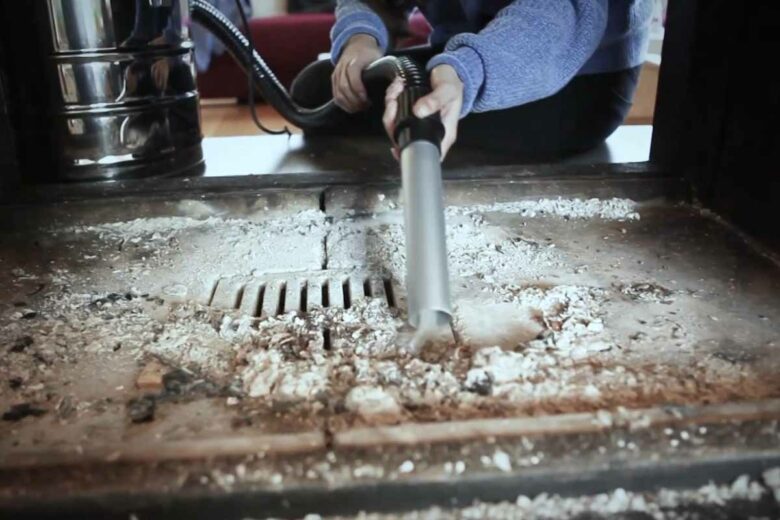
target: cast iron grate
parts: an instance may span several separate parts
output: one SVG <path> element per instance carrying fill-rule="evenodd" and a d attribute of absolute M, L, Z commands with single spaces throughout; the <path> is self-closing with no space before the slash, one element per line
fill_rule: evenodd
<path fill-rule="evenodd" d="M 275 316 L 293 311 L 305 313 L 317 308 L 337 308 L 348 309 L 358 301 L 365 298 L 381 298 L 390 308 L 398 307 L 399 290 L 390 278 L 375 276 L 329 274 L 308 276 L 278 276 L 248 279 L 231 277 L 220 278 L 214 286 L 208 305 L 213 307 L 227 309 L 238 309 L 243 313 L 254 317 Z"/>

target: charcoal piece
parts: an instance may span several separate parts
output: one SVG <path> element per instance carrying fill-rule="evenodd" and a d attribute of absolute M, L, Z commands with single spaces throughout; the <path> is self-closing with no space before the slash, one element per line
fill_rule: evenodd
<path fill-rule="evenodd" d="M 154 420 L 156 408 L 156 400 L 155 396 L 150 395 L 146 395 L 139 398 L 131 399 L 127 404 L 128 415 L 133 423 L 139 423 L 150 422 Z"/>
<path fill-rule="evenodd" d="M 19 421 L 29 416 L 38 417 L 44 415 L 47 411 L 44 409 L 38 408 L 28 403 L 22 403 L 11 406 L 2 416 L 2 420 L 13 422 Z"/>

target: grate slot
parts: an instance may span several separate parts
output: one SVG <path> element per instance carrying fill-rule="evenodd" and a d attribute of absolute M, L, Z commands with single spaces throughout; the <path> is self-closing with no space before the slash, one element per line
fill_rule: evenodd
<path fill-rule="evenodd" d="M 386 296 L 386 300 L 388 304 L 388 306 L 392 308 L 396 306 L 395 296 L 394 291 L 393 284 L 389 278 L 385 278 L 383 281 L 384 291 Z"/>
<path fill-rule="evenodd" d="M 329 284 L 326 279 L 321 286 L 321 299 L 322 307 L 326 308 L 330 306 L 329 293 Z"/>
<path fill-rule="evenodd" d="M 349 309 L 351 306 L 350 279 L 345 279 L 342 283 L 342 292 L 344 304 L 344 309 Z"/>
<path fill-rule="evenodd" d="M 239 307 L 241 312 L 252 316 L 257 316 L 261 301 L 263 289 L 263 282 L 259 280 L 252 280 L 245 285 L 243 289 L 243 293 Z"/>
<path fill-rule="evenodd" d="M 245 286 L 241 286 L 238 291 L 234 307 L 235 309 L 239 309 L 244 298 Z"/>
<path fill-rule="evenodd" d="M 266 289 L 266 285 L 264 283 L 260 288 L 258 295 L 257 306 L 254 311 L 252 315 L 256 317 L 260 316 L 262 312 L 262 308 L 265 298 Z"/>
<path fill-rule="evenodd" d="M 284 282 L 282 282 L 279 292 L 279 297 L 277 309 L 277 315 L 283 314 L 285 311 L 286 294 L 287 288 L 287 284 Z"/>
<path fill-rule="evenodd" d="M 300 301 L 299 310 L 304 313 L 305 313 L 307 309 L 308 291 L 308 283 L 304 281 L 301 285 L 300 292 Z"/>

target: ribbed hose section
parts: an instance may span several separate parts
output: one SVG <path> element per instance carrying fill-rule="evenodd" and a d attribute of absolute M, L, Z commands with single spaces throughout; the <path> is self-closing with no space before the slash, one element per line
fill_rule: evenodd
<path fill-rule="evenodd" d="M 427 85 L 423 73 L 418 65 L 407 57 L 399 57 L 387 56 L 375 61 L 371 64 L 363 71 L 362 76 L 363 81 L 370 93 L 374 96 L 381 94 L 383 97 L 385 88 L 397 77 L 401 77 L 404 82 L 405 88 L 422 87 Z"/>
<path fill-rule="evenodd" d="M 418 87 L 427 86 L 427 82 L 422 70 L 417 64 L 407 57 L 397 58 L 400 75 L 404 80 L 406 87 Z"/>
<path fill-rule="evenodd" d="M 259 54 L 253 50 L 247 38 L 216 8 L 204 0 L 190 0 L 192 19 L 215 35 L 236 61 L 247 73 L 251 73 L 255 84 L 265 100 L 277 110 L 287 120 L 300 128 L 309 129 L 320 127 L 334 121 L 341 110 L 331 101 L 317 108 L 305 108 L 296 104 Z M 251 70 L 246 70 L 251 58 Z"/>
<path fill-rule="evenodd" d="M 247 73 L 251 73 L 255 84 L 266 101 L 291 123 L 303 129 L 312 129 L 333 123 L 342 112 L 332 100 L 318 108 L 304 108 L 294 102 L 287 91 L 259 54 L 253 49 L 245 35 L 226 17 L 211 4 L 203 0 L 190 0 L 192 19 L 216 36 L 236 61 Z M 425 85 L 425 78 L 419 67 L 409 58 L 384 57 L 370 65 L 363 73 L 364 82 L 382 93 L 381 99 L 387 86 L 398 76 L 403 77 L 406 87 L 417 87 Z M 246 70 L 251 58 L 251 70 Z"/>

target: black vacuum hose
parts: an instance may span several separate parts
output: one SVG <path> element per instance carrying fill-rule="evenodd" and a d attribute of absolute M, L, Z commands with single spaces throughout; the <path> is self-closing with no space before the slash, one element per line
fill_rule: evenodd
<path fill-rule="evenodd" d="M 332 100 L 317 108 L 304 108 L 294 102 L 287 91 L 259 54 L 255 51 L 246 36 L 220 11 L 205 0 L 190 0 L 192 19 L 215 35 L 241 67 L 252 76 L 254 83 L 266 101 L 291 123 L 303 129 L 313 129 L 337 121 L 342 112 Z M 425 77 L 417 64 L 405 57 L 384 57 L 371 64 L 363 73 L 363 80 L 372 99 L 383 99 L 384 90 L 398 76 L 404 80 L 405 88 L 399 99 L 399 112 L 396 121 L 396 138 L 400 144 L 409 139 L 426 138 L 438 144 L 444 131 L 437 116 L 420 120 L 414 117 L 411 112 L 414 101 L 429 91 Z M 251 70 L 245 69 L 251 61 Z"/>
<path fill-rule="evenodd" d="M 320 127 L 334 121 L 340 110 L 332 100 L 317 108 L 305 108 L 298 105 L 292 100 L 289 94 L 259 54 L 255 51 L 247 38 L 222 12 L 204 0 L 190 0 L 192 19 L 212 33 L 225 47 L 235 60 L 247 73 L 252 75 L 255 84 L 265 100 L 277 110 L 286 119 L 295 125 L 305 129 Z M 251 60 L 251 70 L 246 70 L 247 65 Z"/>

